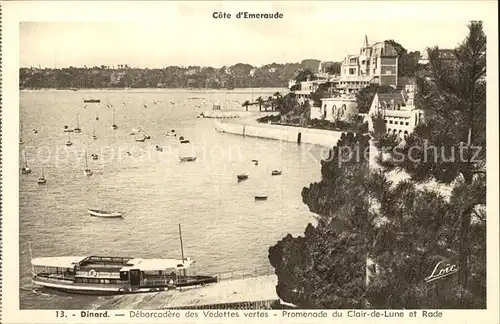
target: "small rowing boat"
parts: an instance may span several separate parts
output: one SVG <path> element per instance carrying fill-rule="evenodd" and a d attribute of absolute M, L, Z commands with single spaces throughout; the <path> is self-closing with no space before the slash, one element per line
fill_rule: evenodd
<path fill-rule="evenodd" d="M 179 157 L 180 161 L 183 162 L 187 162 L 196 161 L 196 157 Z"/>
<path fill-rule="evenodd" d="M 282 173 L 282 171 L 280 170 L 274 170 L 270 173 L 274 176 L 281 175 Z"/>
<path fill-rule="evenodd" d="M 253 198 L 255 198 L 255 200 L 267 200 L 267 195 L 257 195 Z"/>
<path fill-rule="evenodd" d="M 92 209 L 88 209 L 88 213 L 92 216 L 96 217 L 109 218 L 121 218 L 123 217 L 122 213 L 118 212 L 112 212 L 100 210 Z"/>

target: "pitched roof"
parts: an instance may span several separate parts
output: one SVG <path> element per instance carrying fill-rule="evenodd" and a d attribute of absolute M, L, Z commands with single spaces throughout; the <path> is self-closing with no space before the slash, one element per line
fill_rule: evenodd
<path fill-rule="evenodd" d="M 397 92 L 398 93 L 378 93 L 378 98 L 380 102 L 390 103 L 393 99 L 395 104 L 405 105 L 405 101 L 401 93 Z"/>

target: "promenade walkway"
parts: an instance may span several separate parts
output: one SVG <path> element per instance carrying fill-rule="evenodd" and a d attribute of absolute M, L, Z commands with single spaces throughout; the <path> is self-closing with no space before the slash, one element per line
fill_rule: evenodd
<path fill-rule="evenodd" d="M 200 288 L 192 288 L 183 290 L 167 291 L 152 293 L 134 294 L 117 296 L 107 303 L 99 307 L 99 309 L 113 310 L 114 309 L 131 309 L 154 310 L 172 308 L 215 308 L 216 305 L 229 305 L 233 304 L 246 305 L 269 305 L 271 301 L 279 300 L 275 289 L 277 282 L 277 277 L 274 275 L 261 276 L 234 280 L 228 280 Z"/>

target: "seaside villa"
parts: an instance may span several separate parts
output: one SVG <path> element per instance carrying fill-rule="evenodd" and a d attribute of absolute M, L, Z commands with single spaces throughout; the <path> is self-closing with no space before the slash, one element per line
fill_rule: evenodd
<path fill-rule="evenodd" d="M 389 133 L 395 134 L 402 138 L 403 138 L 412 132 L 417 124 L 422 120 L 423 116 L 422 110 L 416 108 L 414 104 L 414 99 L 416 88 L 415 84 L 405 85 L 405 89 L 399 93 L 393 93 L 389 94 L 381 93 L 377 93 L 374 97 L 367 116 L 368 126 L 369 130 L 373 132 L 373 122 L 371 116 L 381 113 L 384 119 L 386 126 L 386 131 Z"/>
<path fill-rule="evenodd" d="M 333 122 L 337 120 L 347 121 L 354 117 L 358 115 L 358 108 L 355 96 L 351 95 L 349 96 L 344 95 L 330 98 L 321 98 L 321 107 L 311 107 L 311 111 L 310 116 L 311 119 L 319 119 L 331 121 Z"/>
<path fill-rule="evenodd" d="M 380 85 L 388 85 L 396 88 L 398 84 L 398 56 L 393 46 L 386 42 L 378 42 L 370 46 L 366 35 L 359 54 L 351 54 L 347 55 L 342 63 L 341 70 L 341 75 L 338 86 L 345 93 L 353 93 L 373 83 Z"/>

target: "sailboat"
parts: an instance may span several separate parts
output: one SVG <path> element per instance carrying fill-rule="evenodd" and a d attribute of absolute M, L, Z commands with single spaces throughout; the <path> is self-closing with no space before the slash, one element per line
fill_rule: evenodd
<path fill-rule="evenodd" d="M 72 143 L 70 138 L 70 134 L 68 131 L 68 141 L 66 142 L 66 146 L 70 146 L 74 143 Z"/>
<path fill-rule="evenodd" d="M 38 180 L 38 184 L 46 184 L 46 180 L 44 176 L 44 169 L 42 166 L 42 173 Z"/>
<path fill-rule="evenodd" d="M 25 165 L 21 170 L 22 175 L 23 174 L 27 174 L 31 173 L 31 169 L 28 166 L 27 160 L 26 157 L 26 151 L 24 151 L 24 155 Z"/>
<path fill-rule="evenodd" d="M 100 105 L 98 102 L 97 107 L 96 114 L 96 118 L 94 119 L 99 120 L 98 114 L 98 110 Z"/>
<path fill-rule="evenodd" d="M 95 125 L 93 128 L 93 140 L 96 140 L 97 138 L 95 131 Z"/>
<path fill-rule="evenodd" d="M 21 122 L 20 130 L 19 143 L 20 144 L 24 144 L 24 142 L 22 138 L 23 128 L 23 123 Z"/>
<path fill-rule="evenodd" d="M 86 167 L 84 171 L 84 175 L 87 176 L 92 176 L 93 174 L 93 172 L 88 168 L 87 153 L 85 149 L 85 165 Z"/>
<path fill-rule="evenodd" d="M 79 115 L 77 112 L 77 125 L 75 129 L 74 127 L 74 132 L 77 133 L 81 133 L 81 130 L 79 126 Z"/>
<path fill-rule="evenodd" d="M 114 130 L 118 129 L 118 127 L 115 122 L 115 109 L 113 105 L 113 123 L 112 127 Z M 124 106 L 124 103 L 123 104 Z"/>

